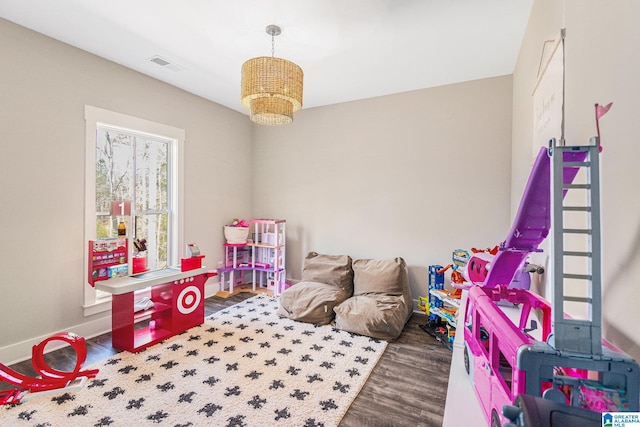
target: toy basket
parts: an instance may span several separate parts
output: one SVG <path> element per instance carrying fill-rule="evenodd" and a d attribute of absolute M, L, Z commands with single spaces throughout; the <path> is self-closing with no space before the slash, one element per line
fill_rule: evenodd
<path fill-rule="evenodd" d="M 242 244 L 246 243 L 249 232 L 249 227 L 238 227 L 228 226 L 224 225 L 224 235 L 227 243 L 232 244 Z"/>

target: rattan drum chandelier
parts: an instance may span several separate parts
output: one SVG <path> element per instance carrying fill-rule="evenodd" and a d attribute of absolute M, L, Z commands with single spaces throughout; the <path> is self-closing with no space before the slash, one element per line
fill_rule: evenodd
<path fill-rule="evenodd" d="M 272 57 L 256 57 L 245 62 L 242 66 L 241 97 L 242 104 L 249 110 L 251 120 L 257 124 L 273 126 L 288 124 L 293 121 L 293 113 L 299 110 L 302 106 L 303 80 L 303 71 L 298 65 L 285 59 L 274 57 L 274 37 L 282 33 L 280 27 L 270 24 L 266 29 L 267 34 L 271 35 L 272 45 Z"/>

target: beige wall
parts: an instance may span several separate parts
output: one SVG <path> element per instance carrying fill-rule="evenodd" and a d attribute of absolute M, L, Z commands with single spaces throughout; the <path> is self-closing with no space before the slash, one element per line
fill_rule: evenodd
<path fill-rule="evenodd" d="M 108 313 L 83 317 L 84 255 L 84 105 L 94 106 L 185 129 L 185 240 L 198 242 L 210 267 L 222 258 L 222 225 L 234 217 L 280 217 L 288 220 L 288 276 L 299 279 L 303 256 L 311 250 L 329 253 L 347 253 L 356 258 L 404 257 L 409 265 L 414 299 L 427 293 L 427 265 L 449 263 L 454 248 L 485 247 L 502 241 L 509 226 L 512 77 L 507 76 L 300 111 L 293 125 L 281 128 L 253 127 L 243 115 L 100 58 L 0 19 L 0 53 L 4 66 L 0 68 L 0 122 L 2 130 L 0 170 L 1 217 L 0 292 L 0 360 L 7 363 L 30 355 L 14 353 L 58 330 L 70 330 L 90 337 L 108 328 Z"/>
<path fill-rule="evenodd" d="M 379 258 L 404 257 L 409 267 L 413 297 L 425 296 L 427 291 L 427 265 L 451 263 L 451 253 L 455 248 L 485 247 L 497 244 L 505 238 L 508 228 L 510 189 L 511 77 L 507 76 L 411 92 L 301 111 L 293 125 L 280 128 L 261 127 L 255 130 L 254 167 L 254 205 L 258 216 L 287 218 L 287 266 L 291 277 L 300 278 L 303 258 L 310 251 L 350 255 L 355 258 Z"/>
<path fill-rule="evenodd" d="M 4 364 L 14 360 L 10 348 L 25 341 L 40 339 L 60 330 L 96 330 L 106 323 L 98 321 L 109 313 L 88 317 L 83 316 L 83 288 L 86 284 L 83 256 L 86 245 L 84 235 L 84 171 L 85 139 L 84 108 L 86 104 L 181 128 L 186 131 L 185 158 L 185 240 L 198 242 L 209 263 L 222 257 L 222 224 L 234 215 L 251 216 L 251 170 L 239 172 L 241 163 L 250 161 L 252 154 L 252 130 L 245 116 L 128 69 L 0 19 L 0 128 L 2 136 L 0 140 L 0 237 L 0 359 Z"/>
<path fill-rule="evenodd" d="M 565 124 L 567 144 L 586 144 L 590 136 L 595 135 L 594 104 L 613 102 L 613 108 L 601 120 L 602 144 L 604 148 L 601 161 L 603 303 L 604 336 L 636 359 L 640 359 L 640 311 L 637 307 L 640 299 L 640 200 L 636 195 L 635 187 L 640 180 L 640 168 L 635 164 L 640 156 L 640 121 L 637 116 L 640 110 L 640 28 L 637 24 L 640 19 L 640 2 L 633 0 L 615 0 L 604 2 L 597 0 L 536 0 L 513 77 L 512 215 L 516 209 L 529 172 L 532 137 L 532 104 L 531 93 L 535 80 L 544 41 L 556 38 L 562 27 L 566 28 L 565 53 Z"/>

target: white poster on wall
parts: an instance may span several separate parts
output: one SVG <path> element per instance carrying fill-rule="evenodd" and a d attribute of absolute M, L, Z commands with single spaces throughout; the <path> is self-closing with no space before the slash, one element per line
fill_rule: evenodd
<path fill-rule="evenodd" d="M 546 59 L 539 73 L 537 81 L 533 91 L 533 123 L 532 156 L 534 160 L 541 146 L 547 146 L 552 138 L 556 138 L 559 142 L 564 140 L 564 40 L 564 29 L 559 37 L 553 43 L 550 53 Z"/>
<path fill-rule="evenodd" d="M 559 141 L 564 141 L 564 29 L 555 41 L 545 43 L 547 55 L 545 56 L 543 51 L 542 65 L 532 95 L 533 101 L 532 165 L 541 147 L 549 147 L 549 141 L 554 138 Z M 551 251 L 549 237 L 540 246 L 541 252 L 534 252 L 529 255 L 528 262 L 535 265 L 541 265 L 547 273 L 551 267 L 551 260 L 549 255 Z M 551 292 L 549 274 L 542 275 L 532 275 L 531 290 L 550 300 Z"/>

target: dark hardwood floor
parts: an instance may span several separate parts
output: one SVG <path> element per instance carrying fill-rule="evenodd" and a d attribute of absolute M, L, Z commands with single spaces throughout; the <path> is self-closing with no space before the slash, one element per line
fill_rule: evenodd
<path fill-rule="evenodd" d="M 380 427 L 384 426 L 405 427 L 438 427 L 442 426 L 451 357 L 451 352 L 418 327 L 425 322 L 425 315 L 413 314 L 399 338 L 389 344 L 383 355 L 359 394 L 340 423 L 342 427 Z M 119 352 L 111 346 L 111 333 L 106 334 L 86 340 L 87 354 L 85 366 L 104 360 Z M 75 352 L 68 346 L 46 354 L 45 359 L 52 367 L 64 371 L 72 370 L 75 363 Z M 205 300 L 205 316 L 254 296 L 250 293 L 239 293 L 228 298 L 212 297 Z M 29 375 L 36 375 L 29 360 L 10 366 L 16 371 Z M 0 382 L 0 389 L 9 388 L 7 384 Z"/>

